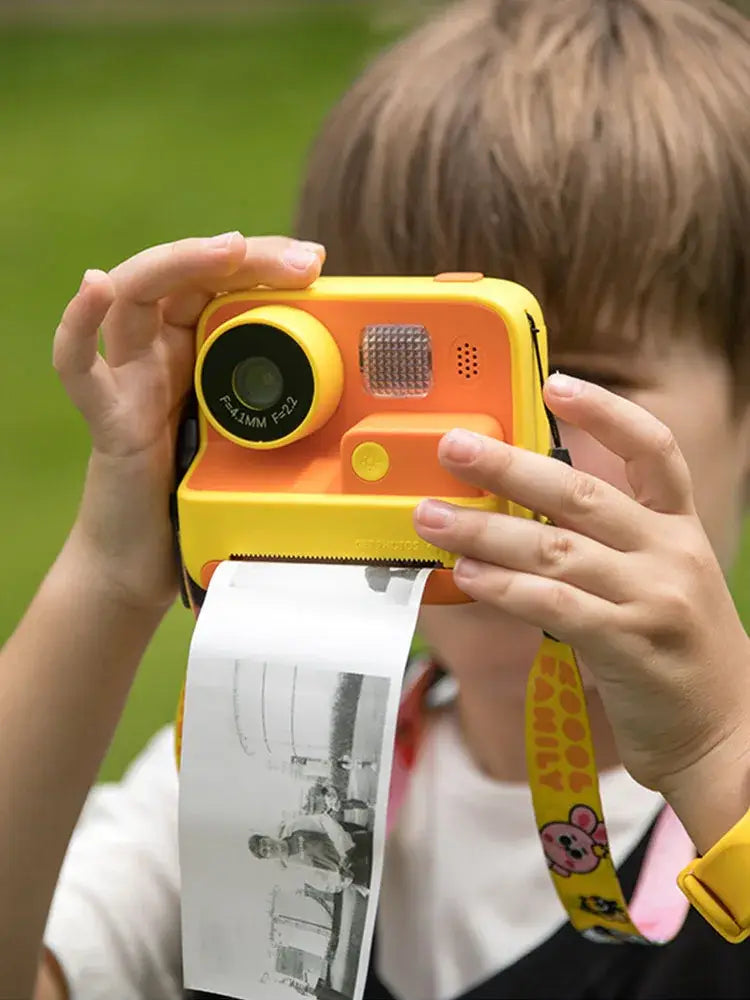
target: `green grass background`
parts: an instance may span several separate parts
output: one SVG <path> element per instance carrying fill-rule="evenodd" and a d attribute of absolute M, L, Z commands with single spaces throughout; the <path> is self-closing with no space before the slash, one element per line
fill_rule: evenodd
<path fill-rule="evenodd" d="M 3 95 L 0 140 L 0 298 L 2 304 L 0 374 L 2 484 L 0 510 L 5 546 L 2 553 L 3 585 L 0 589 L 0 637 L 9 635 L 60 546 L 75 515 L 88 447 L 85 426 L 66 398 L 50 365 L 51 339 L 60 313 L 87 267 L 107 268 L 147 245 L 186 235 L 210 234 L 240 227 L 245 233 L 287 232 L 306 149 L 327 109 L 370 56 L 394 35 L 394 23 L 374 19 L 367 3 L 293 5 L 279 0 L 271 11 L 217 24 L 132 24 L 0 27 L 0 91 Z M 101 775 L 116 777 L 157 727 L 171 719 L 186 661 L 192 621 L 180 605 L 171 612 L 148 651 Z M 746 620 L 750 620 L 750 574 L 737 572 L 735 583 Z M 750 539 L 746 532 L 744 566 L 750 566 Z"/>

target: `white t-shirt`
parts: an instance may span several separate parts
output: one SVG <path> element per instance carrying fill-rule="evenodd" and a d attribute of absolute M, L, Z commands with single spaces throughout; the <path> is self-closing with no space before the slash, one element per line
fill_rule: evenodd
<path fill-rule="evenodd" d="M 388 841 L 379 914 L 377 967 L 380 976 L 398 1000 L 450 1000 L 512 964 L 555 932 L 566 920 L 541 856 L 527 786 L 496 783 L 479 772 L 464 747 L 452 712 L 440 714 L 423 748 L 395 829 Z M 44 939 L 63 967 L 74 1000 L 181 1000 L 177 785 L 172 729 L 161 731 L 138 758 L 120 784 L 99 786 L 92 791 L 66 856 Z M 625 858 L 641 840 L 662 804 L 658 795 L 637 785 L 622 768 L 602 776 L 601 787 L 611 849 L 616 863 Z"/>

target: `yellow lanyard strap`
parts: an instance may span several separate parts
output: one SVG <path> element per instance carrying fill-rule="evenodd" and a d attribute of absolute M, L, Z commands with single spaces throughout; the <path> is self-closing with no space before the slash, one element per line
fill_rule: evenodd
<path fill-rule="evenodd" d="M 586 937 L 598 941 L 663 944 L 677 933 L 687 911 L 687 902 L 680 908 L 659 907 L 659 900 L 653 901 L 657 918 L 649 920 L 649 937 L 636 923 L 628 908 L 610 853 L 599 789 L 599 782 L 584 691 L 575 655 L 570 647 L 545 636 L 532 667 L 528 682 L 526 704 L 526 747 L 528 771 L 537 826 L 552 882 L 573 926 Z"/>

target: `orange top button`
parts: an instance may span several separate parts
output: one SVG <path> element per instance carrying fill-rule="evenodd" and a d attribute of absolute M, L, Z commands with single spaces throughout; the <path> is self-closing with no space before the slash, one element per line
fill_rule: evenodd
<path fill-rule="evenodd" d="M 435 276 L 434 280 L 438 282 L 474 282 L 484 279 L 484 274 L 480 272 L 444 272 Z"/>

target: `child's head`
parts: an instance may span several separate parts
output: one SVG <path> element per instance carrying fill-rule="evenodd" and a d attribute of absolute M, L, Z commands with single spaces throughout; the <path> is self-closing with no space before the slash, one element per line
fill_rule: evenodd
<path fill-rule="evenodd" d="M 549 328 L 551 365 L 581 373 L 632 396 L 671 426 L 692 467 L 700 512 L 720 558 L 728 563 L 735 549 L 750 460 L 750 34 L 750 22 L 724 0 L 472 0 L 454 6 L 381 57 L 358 80 L 331 115 L 313 151 L 298 217 L 299 233 L 327 244 L 329 273 L 427 274 L 445 270 L 475 270 L 521 282 L 538 296 Z M 622 465 L 582 435 L 568 430 L 574 464 L 625 487 Z"/>
<path fill-rule="evenodd" d="M 267 835 L 258 834 L 254 834 L 249 837 L 248 844 L 248 848 L 252 855 L 261 860 L 266 860 L 279 857 L 282 853 L 281 844 L 277 839 Z"/>

